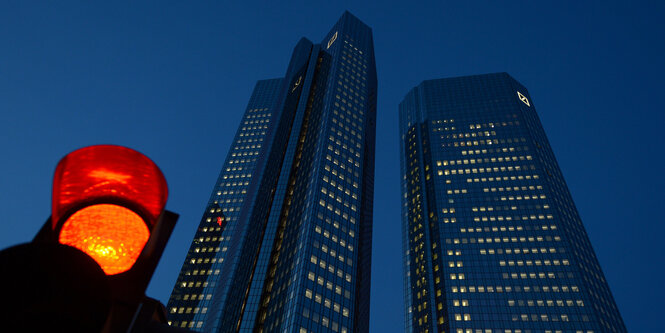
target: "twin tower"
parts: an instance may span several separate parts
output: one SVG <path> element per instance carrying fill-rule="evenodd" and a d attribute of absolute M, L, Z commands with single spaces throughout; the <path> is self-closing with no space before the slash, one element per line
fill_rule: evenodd
<path fill-rule="evenodd" d="M 218 178 L 167 305 L 169 325 L 204 332 L 369 332 L 377 80 L 371 28 L 346 11 L 319 45 L 302 38 L 295 47 L 284 78 L 258 81 Z M 405 327 L 407 332 L 504 333 L 627 332 L 526 89 L 505 73 L 425 81 L 408 93 L 399 107 L 401 164 L 403 259 L 405 286 Z"/>

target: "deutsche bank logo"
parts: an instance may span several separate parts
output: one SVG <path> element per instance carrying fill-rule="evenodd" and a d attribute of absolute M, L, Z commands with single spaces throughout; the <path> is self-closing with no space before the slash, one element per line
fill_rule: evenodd
<path fill-rule="evenodd" d="M 327 48 L 331 48 L 329 47 L 334 43 L 337 38 L 338 35 L 337 30 L 335 33 L 330 39 L 327 44 Z"/>

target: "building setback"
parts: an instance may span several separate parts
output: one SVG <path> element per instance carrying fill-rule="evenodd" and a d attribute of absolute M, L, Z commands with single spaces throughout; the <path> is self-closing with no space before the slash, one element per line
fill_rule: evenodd
<path fill-rule="evenodd" d="M 405 326 L 407 332 L 499 333 L 627 332 L 535 110 L 533 102 L 526 88 L 505 73 L 491 74 L 424 81 L 409 92 L 399 106 L 401 158 L 403 261 L 405 280 Z"/>
<path fill-rule="evenodd" d="M 367 332 L 369 323 L 369 301 L 377 82 L 371 29 L 346 11 L 319 45 L 303 38 L 296 44 L 284 78 L 258 81 L 206 208 L 167 306 L 170 325 L 208 332 Z"/>

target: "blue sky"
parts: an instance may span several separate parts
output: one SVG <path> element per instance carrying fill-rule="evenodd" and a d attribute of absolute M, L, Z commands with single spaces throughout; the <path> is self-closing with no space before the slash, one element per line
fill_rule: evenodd
<path fill-rule="evenodd" d="M 147 293 L 166 302 L 256 80 L 283 76 L 293 47 L 302 35 L 318 43 L 346 8 L 373 28 L 379 84 L 378 103 L 371 332 L 399 332 L 403 326 L 397 106 L 407 91 L 425 79 L 506 71 L 528 88 L 628 329 L 634 332 L 654 331 L 665 314 L 663 246 L 663 150 L 665 51 L 665 2 L 517 1 L 408 1 L 344 2 L 317 1 L 215 2 L 194 1 L 108 2 L 49 2 L 5 1 L 0 4 L 0 150 L 3 162 L 0 167 L 0 249 L 30 240 L 50 214 L 50 186 L 56 162 L 68 152 L 87 145 L 105 143 L 124 145 L 142 151 L 161 167 L 171 188 L 167 208 L 182 215 Z"/>

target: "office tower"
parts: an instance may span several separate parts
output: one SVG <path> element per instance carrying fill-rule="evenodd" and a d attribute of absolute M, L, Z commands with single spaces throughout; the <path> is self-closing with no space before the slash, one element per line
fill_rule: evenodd
<path fill-rule="evenodd" d="M 402 221 L 405 279 L 405 324 L 407 332 L 501 333 L 572 332 L 627 332 L 536 112 L 534 104 L 526 88 L 505 73 L 424 81 L 410 91 L 399 106 L 403 213 Z"/>
<path fill-rule="evenodd" d="M 170 325 L 208 332 L 368 332 L 376 104 L 376 73 L 371 29 L 346 11 L 319 45 L 303 38 L 296 45 L 284 77 L 257 83 L 211 196 L 167 306 Z"/>

